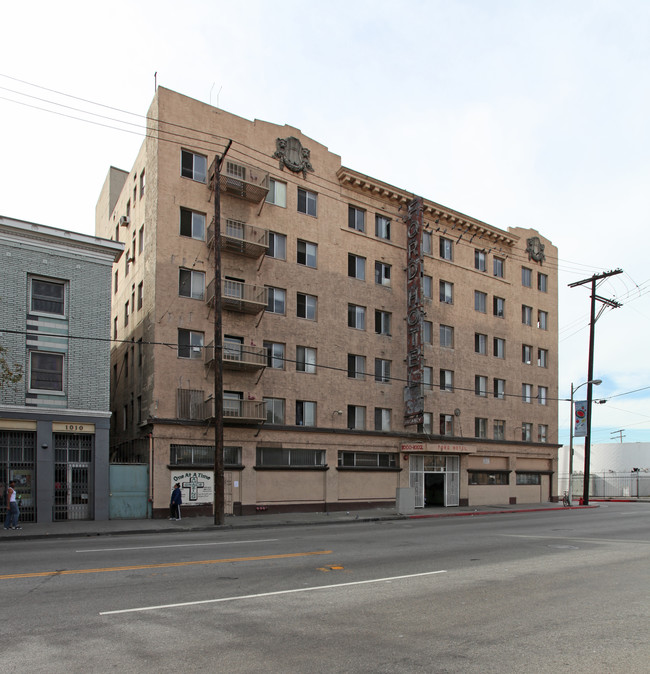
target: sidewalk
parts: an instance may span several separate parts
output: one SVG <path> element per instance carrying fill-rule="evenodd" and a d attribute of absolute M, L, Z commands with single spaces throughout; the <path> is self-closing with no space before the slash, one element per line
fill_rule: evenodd
<path fill-rule="evenodd" d="M 212 517 L 186 517 L 178 521 L 158 519 L 91 521 L 82 520 L 47 523 L 20 523 L 22 530 L 0 530 L 0 540 L 72 537 L 110 536 L 155 533 L 167 533 L 171 531 L 204 531 L 211 530 L 222 531 L 251 528 L 265 528 L 279 526 L 298 526 L 431 518 L 465 517 L 501 514 L 524 513 L 570 509 L 556 503 L 527 504 L 417 509 L 414 514 L 400 514 L 395 507 L 332 512 L 292 513 L 279 514 L 273 513 L 263 513 L 247 516 L 226 516 L 224 525 L 216 526 Z M 600 506 L 591 504 L 587 506 L 574 505 L 571 509 L 595 508 Z"/>

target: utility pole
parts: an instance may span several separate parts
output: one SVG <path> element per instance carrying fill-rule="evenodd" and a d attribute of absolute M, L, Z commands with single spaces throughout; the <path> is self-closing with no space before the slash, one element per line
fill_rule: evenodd
<path fill-rule="evenodd" d="M 569 284 L 570 288 L 591 283 L 591 296 L 590 329 L 587 385 L 587 426 L 584 449 L 584 472 L 583 505 L 589 505 L 589 497 L 591 430 L 591 418 L 592 402 L 594 346 L 595 332 L 595 324 L 607 305 L 611 308 L 621 307 L 621 303 L 601 297 L 596 294 L 596 287 L 597 281 L 622 273 L 621 268 L 611 271 L 596 275 L 584 280 Z M 596 316 L 596 300 L 604 304 Z"/>
<path fill-rule="evenodd" d="M 621 429 L 616 431 L 610 432 L 611 440 L 615 436 L 619 436 L 619 441 L 621 444 L 624 437 L 625 437 L 623 434 L 625 429 Z"/>
<path fill-rule="evenodd" d="M 221 157 L 215 155 L 213 184 L 215 197 L 214 208 L 214 252 L 214 339 L 213 343 L 215 372 L 214 381 L 214 414 L 215 436 L 214 477 L 214 491 L 213 495 L 214 509 L 214 525 L 221 525 L 225 524 L 224 495 L 224 467 L 223 444 L 223 381 L 222 316 L 221 271 L 221 239 L 220 224 L 221 212 L 220 183 L 221 165 L 233 141 L 229 140 L 228 144 Z"/>

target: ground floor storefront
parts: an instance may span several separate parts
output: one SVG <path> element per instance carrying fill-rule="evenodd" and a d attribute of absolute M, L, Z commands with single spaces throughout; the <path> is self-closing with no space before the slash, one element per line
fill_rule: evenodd
<path fill-rule="evenodd" d="M 396 434 L 321 431 L 290 428 L 278 429 L 236 428 L 226 427 L 224 431 L 224 509 L 226 514 L 245 515 L 268 512 L 321 512 L 395 506 L 397 489 L 413 488 L 415 509 L 498 504 L 539 503 L 557 500 L 557 446 L 539 443 L 494 443 L 464 438 L 452 443 L 416 440 Z M 182 516 L 212 515 L 214 496 L 214 430 L 199 426 L 154 424 L 147 438 L 149 457 L 149 497 L 152 518 L 169 517 L 170 494 L 176 484 L 180 484 L 183 501 Z"/>
<path fill-rule="evenodd" d="M 108 461 L 109 415 L 39 411 L 3 411 L 0 417 L 0 480 L 3 497 L 10 479 L 15 481 L 20 513 L 20 521 L 41 523 L 72 520 L 104 520 L 109 518 L 108 504 L 109 494 Z"/>

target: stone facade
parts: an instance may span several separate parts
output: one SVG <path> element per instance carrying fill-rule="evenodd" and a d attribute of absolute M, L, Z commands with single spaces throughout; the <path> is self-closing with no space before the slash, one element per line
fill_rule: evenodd
<path fill-rule="evenodd" d="M 108 519 L 109 366 L 110 282 L 112 264 L 122 251 L 122 244 L 0 216 L 0 253 L 3 263 L 0 279 L 0 323 L 7 362 L 22 369 L 23 378 L 15 383 L 4 382 L 0 388 L 0 476 L 3 486 L 10 479 L 16 479 L 22 500 L 23 519 L 43 522 L 73 518 Z"/>
<path fill-rule="evenodd" d="M 233 140 L 221 167 L 221 258 L 227 511 L 348 508 L 394 502 L 396 487 L 415 487 L 416 505 L 545 501 L 557 497 L 557 249 L 537 231 L 523 228 L 500 229 L 423 198 L 417 236 L 417 275 L 408 280 L 412 245 L 407 232 L 407 212 L 414 205 L 413 194 L 342 166 L 340 157 L 293 127 L 247 120 L 159 87 L 149 112 L 150 132 L 129 174 L 112 168 L 97 202 L 96 234 L 124 242 L 128 254 L 113 268 L 112 445 L 116 456 L 135 455 L 140 462 L 152 462 L 150 493 L 155 514 L 163 514 L 175 474 L 200 470 L 204 482 L 211 479 L 209 446 L 215 446 L 212 419 L 214 307 L 210 284 L 214 277 L 213 232 L 216 193 L 211 187 L 211 165 Z M 420 409 L 417 426 L 405 423 L 409 396 Z M 196 499 L 197 514 L 212 506 Z M 410 323 L 417 316 L 417 336 Z"/>

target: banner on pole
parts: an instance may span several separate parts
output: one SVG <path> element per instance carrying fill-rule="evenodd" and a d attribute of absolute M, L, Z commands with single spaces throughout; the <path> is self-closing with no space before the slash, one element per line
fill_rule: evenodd
<path fill-rule="evenodd" d="M 575 401 L 574 426 L 574 437 L 586 437 L 587 433 L 587 401 Z"/>

